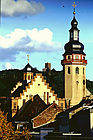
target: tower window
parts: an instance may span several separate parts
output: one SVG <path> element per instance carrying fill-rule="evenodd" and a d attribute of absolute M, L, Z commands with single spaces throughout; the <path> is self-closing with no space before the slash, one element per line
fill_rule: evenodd
<path fill-rule="evenodd" d="M 76 67 L 76 74 L 79 74 L 79 69 L 80 68 Z"/>
<path fill-rule="evenodd" d="M 70 59 L 70 56 L 68 56 L 68 59 Z"/>
<path fill-rule="evenodd" d="M 83 85 L 85 85 L 85 80 L 83 80 Z"/>
<path fill-rule="evenodd" d="M 79 56 L 78 55 L 74 58 L 79 59 Z"/>
<path fill-rule="evenodd" d="M 68 74 L 70 74 L 70 67 L 68 67 Z"/>
<path fill-rule="evenodd" d="M 84 73 L 84 67 L 83 69 L 83 75 Z"/>
<path fill-rule="evenodd" d="M 30 80 L 30 75 L 28 75 L 28 80 Z"/>

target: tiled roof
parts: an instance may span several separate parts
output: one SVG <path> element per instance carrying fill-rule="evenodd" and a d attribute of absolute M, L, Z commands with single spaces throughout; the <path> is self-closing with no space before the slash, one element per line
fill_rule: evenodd
<path fill-rule="evenodd" d="M 31 100 L 27 101 L 24 105 L 24 106 L 21 107 L 21 108 L 14 117 L 13 119 L 17 121 L 28 121 L 32 119 L 32 118 L 36 116 L 41 112 L 49 106 L 47 105 L 46 105 L 44 101 L 38 96 L 40 95 L 36 95 L 33 97 L 33 101 Z"/>
<path fill-rule="evenodd" d="M 31 120 L 33 120 L 33 128 L 41 127 L 42 126 L 48 124 L 52 122 L 54 122 L 55 119 L 57 114 L 62 111 L 57 105 L 57 104 L 54 103 L 51 105 L 37 116 Z"/>

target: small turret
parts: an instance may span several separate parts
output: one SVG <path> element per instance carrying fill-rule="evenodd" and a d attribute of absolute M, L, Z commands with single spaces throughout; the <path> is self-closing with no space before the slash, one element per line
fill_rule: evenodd
<path fill-rule="evenodd" d="M 28 56 L 28 63 L 23 70 L 23 89 L 25 89 L 25 87 L 30 81 L 31 83 L 31 81 L 33 78 L 32 68 L 30 64 L 29 63 L 29 54 Z"/>

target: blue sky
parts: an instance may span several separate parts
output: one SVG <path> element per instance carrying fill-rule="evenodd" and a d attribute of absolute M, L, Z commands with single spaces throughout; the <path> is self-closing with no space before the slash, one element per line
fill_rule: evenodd
<path fill-rule="evenodd" d="M 15 0 L 1 0 L 1 14 L 0 35 L 0 70 L 2 70 L 10 68 L 15 68 L 22 69 L 27 63 L 27 54 L 31 55 L 30 56 L 30 63 L 33 67 L 37 67 L 39 70 L 43 70 L 45 62 L 50 62 L 53 68 L 57 70 L 62 70 L 61 62 L 62 58 L 62 54 L 64 53 L 64 46 L 69 40 L 69 30 L 71 26 L 71 21 L 73 18 L 73 9 L 72 5 L 74 1 L 72 0 L 19 0 L 13 1 Z M 85 48 L 84 50 L 86 54 L 86 58 L 88 61 L 86 72 L 86 75 L 87 79 L 93 80 L 93 74 L 92 70 L 93 66 L 93 0 L 75 0 L 77 6 L 76 9 L 76 18 L 79 24 L 78 27 L 80 30 L 80 42 L 84 43 Z"/>

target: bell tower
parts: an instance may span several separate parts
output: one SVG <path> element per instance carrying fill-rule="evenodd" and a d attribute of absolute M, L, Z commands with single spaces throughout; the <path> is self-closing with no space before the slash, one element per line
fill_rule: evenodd
<path fill-rule="evenodd" d="M 73 16 L 73 20 L 71 22 L 71 29 L 69 31 L 69 42 L 65 44 L 64 49 L 65 49 L 65 53 L 63 55 L 63 61 L 62 59 L 61 63 L 63 67 L 63 72 L 64 86 L 63 84 L 64 90 L 64 95 L 67 103 L 70 103 L 71 106 L 73 106 L 79 103 L 85 96 L 86 98 L 86 68 L 87 60 L 85 60 L 85 57 L 86 55 L 83 50 L 84 50 L 84 46 L 83 44 L 79 42 L 79 31 L 80 31 L 77 26 L 78 24 L 78 23 L 75 17 L 75 6 L 76 8 L 75 1 L 73 6 L 74 8 Z"/>

